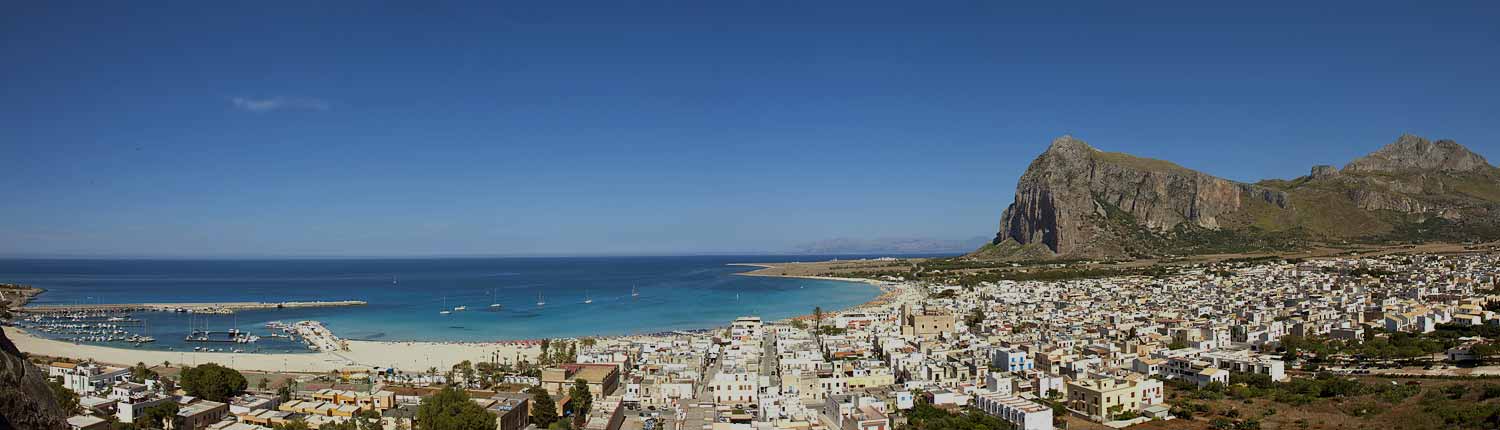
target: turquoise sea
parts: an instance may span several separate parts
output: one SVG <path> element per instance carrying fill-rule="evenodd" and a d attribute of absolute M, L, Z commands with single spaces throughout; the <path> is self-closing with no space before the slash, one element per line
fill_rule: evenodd
<path fill-rule="evenodd" d="M 129 316 L 145 323 L 130 330 L 155 337 L 158 342 L 137 346 L 117 341 L 117 346 L 184 350 L 198 345 L 182 341 L 192 327 L 223 332 L 235 328 L 264 336 L 267 321 L 319 320 L 344 338 L 379 340 L 472 341 L 634 334 L 714 327 L 746 314 L 772 320 L 810 313 L 815 305 L 831 310 L 861 304 L 879 295 L 878 288 L 862 283 L 733 275 L 755 269 L 728 263 L 806 261 L 861 258 L 872 256 L 742 256 L 495 258 L 379 259 L 189 260 L 0 259 L 0 282 L 28 284 L 47 289 L 32 304 L 353 300 L 369 301 L 369 306 L 241 312 L 231 315 L 195 315 L 161 312 L 137 312 Z M 223 347 L 266 352 L 298 351 L 300 344 L 263 337 L 258 343 Z"/>

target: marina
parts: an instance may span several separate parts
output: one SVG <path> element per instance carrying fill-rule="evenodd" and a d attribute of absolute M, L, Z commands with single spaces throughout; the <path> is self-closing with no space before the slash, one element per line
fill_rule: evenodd
<path fill-rule="evenodd" d="M 302 321 L 292 324 L 275 321 L 264 324 L 265 333 L 255 333 L 235 327 L 221 330 L 211 329 L 209 319 L 219 314 L 202 314 L 202 316 L 189 318 L 186 334 L 181 336 L 184 345 L 191 345 L 192 351 L 225 352 L 258 352 L 260 342 L 265 341 L 281 344 L 304 344 L 306 349 L 314 351 L 336 350 L 342 347 L 342 341 L 316 321 Z M 53 339 L 76 343 L 117 344 L 129 344 L 134 347 L 157 342 L 157 337 L 151 334 L 147 321 L 127 313 L 88 312 L 77 311 L 33 314 L 14 320 L 14 325 Z M 245 345 L 252 348 L 248 351 L 242 348 L 226 349 L 214 345 Z"/>

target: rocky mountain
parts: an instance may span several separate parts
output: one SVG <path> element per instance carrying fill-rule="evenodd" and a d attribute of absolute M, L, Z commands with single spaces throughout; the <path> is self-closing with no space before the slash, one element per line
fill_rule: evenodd
<path fill-rule="evenodd" d="M 0 429 L 68 429 L 67 416 L 59 405 L 47 383 L 45 375 L 40 369 L 28 362 L 10 340 L 0 330 Z"/>
<path fill-rule="evenodd" d="M 1018 182 L 1014 200 L 1004 212 L 995 240 L 971 255 L 994 258 L 1102 258 L 1153 256 L 1297 248 L 1322 241 L 1362 241 L 1377 242 L 1500 238 L 1500 171 L 1473 152 L 1450 140 L 1431 141 L 1408 135 L 1339 169 L 1329 166 L 1314 166 L 1308 175 L 1291 180 L 1267 180 L 1252 184 L 1236 182 L 1178 166 L 1170 162 L 1101 151 L 1067 135 L 1056 140 L 1032 162 Z"/>

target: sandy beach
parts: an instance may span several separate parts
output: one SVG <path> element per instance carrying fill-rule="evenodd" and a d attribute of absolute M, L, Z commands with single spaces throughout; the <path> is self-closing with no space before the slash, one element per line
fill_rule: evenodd
<path fill-rule="evenodd" d="M 5 333 L 21 351 L 33 354 L 81 359 L 91 359 L 99 362 L 132 366 L 136 363 L 159 364 L 165 361 L 193 365 L 213 362 L 239 369 L 278 372 L 324 372 L 349 367 L 393 367 L 406 372 L 422 372 L 433 366 L 443 371 L 464 360 L 475 362 L 493 360 L 497 352 L 500 363 L 513 363 L 520 359 L 535 362 L 541 348 L 534 342 L 502 342 L 480 343 L 448 342 L 398 342 L 348 341 L 349 351 L 269 354 L 249 353 L 219 353 L 119 348 L 72 343 L 41 338 L 14 327 L 4 327 Z"/>
<path fill-rule="evenodd" d="M 821 276 L 801 274 L 797 272 L 809 272 L 808 268 L 799 266 L 825 265 L 832 262 L 818 262 L 814 263 L 784 263 L 780 264 L 762 263 L 732 263 L 731 266 L 738 266 L 757 267 L 761 269 L 747 272 L 737 273 L 735 275 L 810 279 L 865 283 L 873 286 L 881 290 L 882 294 L 864 303 L 843 309 L 824 311 L 830 313 L 855 311 L 867 308 L 884 305 L 901 299 L 902 295 L 907 293 L 910 289 L 902 288 L 896 283 L 864 278 L 856 278 Z M 790 320 L 810 320 L 815 316 L 807 314 L 786 319 Z M 906 299 L 913 300 L 914 296 Z"/>

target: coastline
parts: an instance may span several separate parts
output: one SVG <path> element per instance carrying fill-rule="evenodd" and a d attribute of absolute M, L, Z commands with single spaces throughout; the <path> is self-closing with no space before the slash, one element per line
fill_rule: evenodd
<path fill-rule="evenodd" d="M 882 293 L 869 301 L 842 309 L 824 310 L 825 314 L 855 311 L 888 304 L 896 300 L 909 290 L 896 283 L 865 278 L 852 278 L 809 275 L 797 275 L 777 273 L 765 273 L 774 270 L 784 270 L 785 266 L 798 263 L 728 263 L 729 266 L 757 267 L 760 269 L 737 273 L 733 275 L 824 280 L 863 283 L 878 288 Z M 811 314 L 804 314 L 777 321 L 810 320 L 815 316 Z"/>

